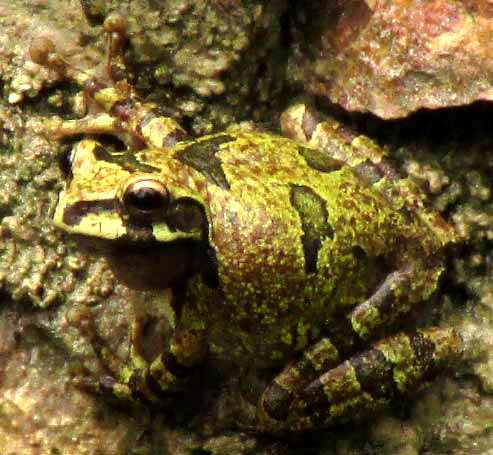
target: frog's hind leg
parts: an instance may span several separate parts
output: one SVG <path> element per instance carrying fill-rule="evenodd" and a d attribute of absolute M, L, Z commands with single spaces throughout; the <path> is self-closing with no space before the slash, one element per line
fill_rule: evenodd
<path fill-rule="evenodd" d="M 349 321 L 352 329 L 360 339 L 365 341 L 382 337 L 385 333 L 387 328 L 395 326 L 396 322 L 402 321 L 417 305 L 428 300 L 436 290 L 444 268 L 440 254 L 433 256 L 430 248 L 410 253 L 403 250 L 400 269 L 389 273 L 385 279 L 367 300 L 356 306 L 352 311 L 349 317 Z"/>
<path fill-rule="evenodd" d="M 454 330 L 449 328 L 432 328 L 408 334 L 401 333 L 376 343 L 370 348 L 327 370 L 314 362 L 311 368 L 317 372 L 317 376 L 301 389 L 293 393 L 278 386 L 277 397 L 284 396 L 284 400 L 278 400 L 276 412 L 272 412 L 272 405 L 276 395 L 271 385 L 264 393 L 258 407 L 259 424 L 260 430 L 271 432 L 294 431 L 304 431 L 327 427 L 369 416 L 387 406 L 398 396 L 407 396 L 424 381 L 431 377 L 452 361 L 460 358 L 462 341 Z M 296 366 L 291 366 L 290 377 L 303 376 L 303 371 L 295 371 Z M 281 375 L 287 376 L 286 369 Z"/>
<path fill-rule="evenodd" d="M 374 338 L 384 329 L 391 326 L 396 321 L 402 318 L 403 315 L 408 314 L 411 309 L 417 301 L 422 301 L 425 288 L 430 285 L 426 281 L 422 282 L 418 290 L 413 280 L 419 281 L 427 278 L 410 271 L 396 271 L 388 275 L 384 281 L 370 297 L 364 302 L 356 306 L 351 313 L 350 318 L 351 327 L 358 336 L 363 340 Z"/>
<path fill-rule="evenodd" d="M 433 232 L 437 242 L 443 246 L 459 240 L 454 231 L 443 219 L 439 213 L 430 208 L 426 193 L 422 191 L 417 183 L 404 172 L 395 168 L 386 149 L 379 146 L 374 140 L 361 134 L 331 117 L 321 118 L 313 108 L 305 104 L 296 104 L 285 111 L 281 116 L 281 130 L 286 136 L 306 144 L 328 155 L 349 165 L 354 172 L 366 182 L 377 189 L 396 211 L 410 214 L 412 218 L 418 219 Z"/>
<path fill-rule="evenodd" d="M 436 288 L 437 282 L 442 272 L 442 266 L 428 259 L 427 267 L 419 261 L 390 274 L 368 299 L 355 307 L 348 318 L 343 318 L 338 326 L 327 330 L 327 336 L 304 353 L 299 361 L 286 367 L 266 389 L 259 403 L 259 413 L 263 422 L 277 429 L 291 428 L 300 430 L 341 423 L 354 417 L 361 410 L 362 415 L 389 402 L 394 395 L 407 392 L 436 371 L 439 365 L 460 351 L 460 337 L 449 329 L 430 329 L 409 335 L 403 334 L 384 339 L 369 349 L 372 340 L 380 339 L 388 328 L 404 318 L 417 303 L 427 299 Z M 373 392 L 374 383 L 378 385 L 377 390 Z M 349 357 L 354 351 L 360 354 Z M 313 411 L 315 417 L 308 415 Z M 318 419 L 320 424 L 314 422 Z"/>

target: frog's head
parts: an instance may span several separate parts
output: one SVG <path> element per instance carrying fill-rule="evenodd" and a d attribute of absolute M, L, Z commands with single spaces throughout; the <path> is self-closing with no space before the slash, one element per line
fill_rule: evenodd
<path fill-rule="evenodd" d="M 70 153 L 69 178 L 65 189 L 60 194 L 54 217 L 55 225 L 70 233 L 111 240 L 118 240 L 141 244 L 166 243 L 182 240 L 204 240 L 208 229 L 208 219 L 203 203 L 187 190 L 180 187 L 174 178 L 172 169 L 165 168 L 163 173 L 162 163 L 157 161 L 156 151 L 144 151 L 133 153 L 127 151 L 119 152 L 110 151 L 94 140 L 83 140 L 75 145 Z"/>

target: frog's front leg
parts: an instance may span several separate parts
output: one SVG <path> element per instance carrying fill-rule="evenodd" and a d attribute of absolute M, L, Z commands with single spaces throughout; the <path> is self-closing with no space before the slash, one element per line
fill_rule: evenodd
<path fill-rule="evenodd" d="M 82 134 L 97 135 L 105 134 L 112 135 L 118 135 L 123 133 L 124 129 L 119 120 L 116 118 L 106 113 L 101 113 L 99 114 L 85 117 L 80 119 L 66 120 L 53 125 L 52 130 L 54 137 L 57 139 L 74 136 Z"/>
<path fill-rule="evenodd" d="M 458 359 L 461 353 L 462 340 L 452 328 L 432 328 L 408 334 L 401 333 L 376 343 L 369 349 L 353 356 L 334 367 L 326 367 L 338 358 L 334 353 L 334 348 L 328 339 L 323 339 L 297 363 L 287 367 L 264 392 L 258 407 L 259 429 L 267 432 L 304 431 L 328 427 L 369 416 L 387 406 L 398 396 L 407 396 L 417 388 L 422 382 L 431 377 L 452 361 Z"/>
<path fill-rule="evenodd" d="M 111 135 L 118 137 L 130 150 L 138 150 L 146 148 L 155 148 L 170 147 L 187 136 L 185 131 L 174 119 L 164 116 L 156 104 L 142 102 L 128 78 L 128 73 L 123 53 L 123 45 L 126 41 L 126 22 L 121 15 L 114 13 L 107 17 L 104 23 L 104 29 L 108 36 L 107 58 L 103 68 L 98 67 L 90 71 L 83 71 L 74 67 L 64 60 L 55 50 L 54 44 L 45 38 L 41 44 L 32 45 L 30 51 L 31 59 L 38 64 L 51 67 L 56 63 L 61 72 L 81 86 L 84 94 L 84 104 L 87 114 L 83 119 L 63 121 L 54 126 L 51 132 L 58 139 L 82 134 Z"/>
<path fill-rule="evenodd" d="M 202 364 L 207 353 L 208 349 L 205 330 L 201 329 L 177 329 L 173 335 L 170 343 L 169 350 L 156 358 L 149 367 L 149 374 L 159 386 L 160 390 L 168 392 L 183 390 L 193 373 L 196 367 Z"/>
<path fill-rule="evenodd" d="M 141 336 L 142 326 L 138 321 L 132 325 L 131 338 L 131 364 L 126 367 L 118 380 L 110 376 L 105 376 L 100 382 L 100 389 L 106 390 L 123 400 L 135 402 L 161 403 L 163 398 L 171 394 L 184 390 L 203 361 L 207 353 L 205 330 L 177 328 L 174 332 L 167 348 L 163 346 L 162 351 L 152 362 L 148 362 L 144 357 L 141 351 Z"/>
<path fill-rule="evenodd" d="M 126 115 L 132 116 L 132 123 L 123 122 L 118 118 L 106 112 L 85 116 L 84 118 L 61 121 L 53 125 L 51 132 L 56 139 L 71 137 L 83 134 L 94 135 L 108 135 L 118 137 L 126 146 L 130 150 L 137 151 L 146 148 L 157 148 L 168 147 L 185 138 L 186 134 L 176 121 L 171 118 L 162 116 L 156 111 L 155 107 L 147 104 L 137 112 L 130 112 Z"/>

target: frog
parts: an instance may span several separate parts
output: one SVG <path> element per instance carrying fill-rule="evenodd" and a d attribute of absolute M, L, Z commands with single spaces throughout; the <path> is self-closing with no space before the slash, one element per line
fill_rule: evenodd
<path fill-rule="evenodd" d="M 50 66 L 81 84 L 87 105 L 85 117 L 58 121 L 49 133 L 58 140 L 83 135 L 70 150 L 66 181 L 53 214 L 54 225 L 72 236 L 95 239 L 111 245 L 134 248 L 138 264 L 131 273 L 147 275 L 175 293 L 174 304 L 167 309 L 173 332 L 155 359 L 144 359 L 139 346 L 143 327 L 136 322 L 131 328 L 132 363 L 118 377 L 104 380 L 117 396 L 159 403 L 161 398 L 187 388 L 190 373 L 212 356 L 257 370 L 274 373 L 256 400 L 254 430 L 269 433 L 300 432 L 328 428 L 367 417 L 417 390 L 422 384 L 462 356 L 462 337 L 452 327 L 407 327 L 408 319 L 437 292 L 445 266 L 445 251 L 458 242 L 456 232 L 439 214 L 427 205 L 426 196 L 410 178 L 400 176 L 388 163 L 386 152 L 366 136 L 350 135 L 342 123 L 318 116 L 308 104 L 298 103 L 281 115 L 282 135 L 263 130 L 237 129 L 191 138 L 176 120 L 163 114 L 159 105 L 143 101 L 129 79 L 124 49 L 127 38 L 124 17 L 112 12 L 103 23 L 107 39 L 107 59 L 90 73 L 67 66 L 50 43 L 34 44 L 30 52 L 36 63 Z M 151 271 L 138 272 L 152 256 Z M 159 272 L 158 263 L 164 265 L 167 277 Z"/>

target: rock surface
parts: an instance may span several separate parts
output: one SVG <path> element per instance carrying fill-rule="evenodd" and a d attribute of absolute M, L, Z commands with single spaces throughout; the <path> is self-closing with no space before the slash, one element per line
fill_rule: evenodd
<path fill-rule="evenodd" d="M 417 0 L 387 0 L 377 1 L 351 0 L 343 1 L 319 0 L 302 7 L 293 26 L 295 56 L 291 60 L 292 71 L 300 82 L 313 93 L 323 96 L 351 111 L 367 111 L 386 119 L 402 117 L 421 108 L 436 108 L 468 104 L 478 100 L 491 100 L 493 95 L 492 84 L 493 66 L 492 59 L 493 6 L 489 1 Z"/>

